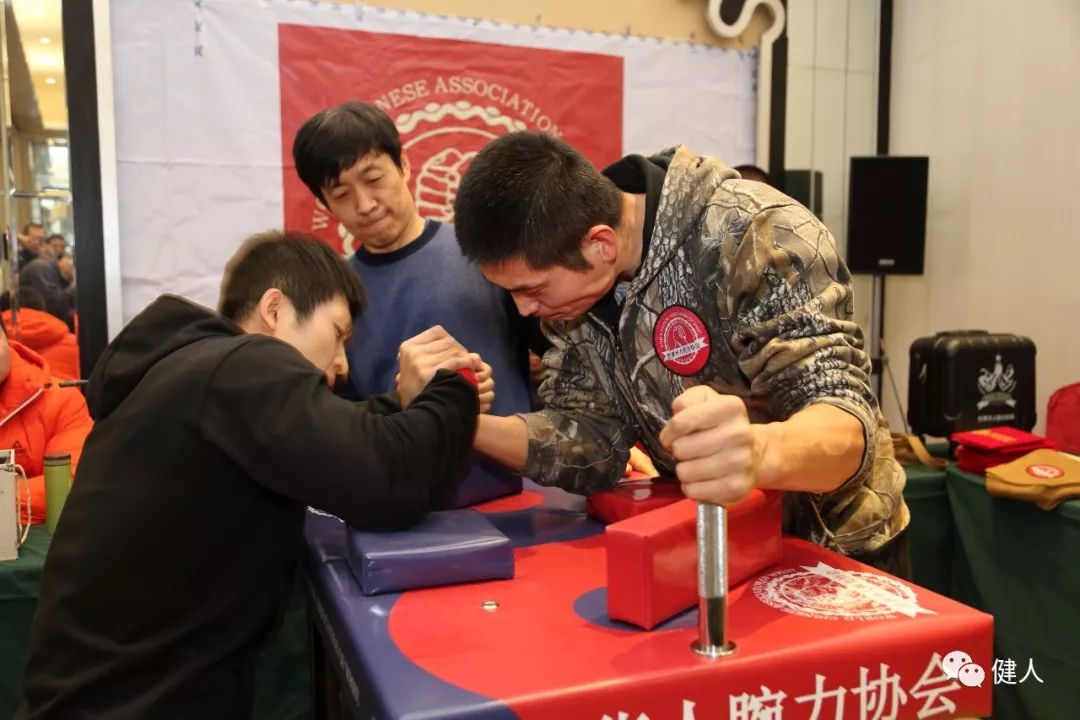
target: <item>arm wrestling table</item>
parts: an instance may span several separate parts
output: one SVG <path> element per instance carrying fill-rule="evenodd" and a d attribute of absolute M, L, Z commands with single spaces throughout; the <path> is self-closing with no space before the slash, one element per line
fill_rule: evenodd
<path fill-rule="evenodd" d="M 950 680 L 940 662 L 949 653 L 964 652 L 990 676 L 993 618 L 931 592 L 900 581 L 804 541 L 785 538 L 781 563 L 730 589 L 729 633 L 739 646 L 736 654 L 719 660 L 700 657 L 689 649 L 696 633 L 696 610 L 691 610 L 648 632 L 607 619 L 603 525 L 584 514 L 584 498 L 526 482 L 524 493 L 478 507 L 514 543 L 515 579 L 369 596 L 362 595 L 346 559 L 344 527 L 338 519 L 309 513 L 305 559 L 319 664 L 329 668 L 346 716 L 369 718 L 589 718 L 595 720 L 699 720 L 725 718 L 748 720 L 943 718 L 990 714 L 991 682 L 968 675 Z"/>

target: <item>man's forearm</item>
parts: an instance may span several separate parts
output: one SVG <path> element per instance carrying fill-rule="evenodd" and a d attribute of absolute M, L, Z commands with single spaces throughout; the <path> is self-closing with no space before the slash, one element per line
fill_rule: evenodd
<path fill-rule="evenodd" d="M 865 450 L 864 432 L 861 422 L 853 415 L 833 405 L 817 404 L 803 409 L 785 421 L 753 426 L 755 437 L 755 451 L 759 453 L 760 463 L 757 485 L 763 488 L 819 493 L 834 491 L 859 470 Z"/>
<path fill-rule="evenodd" d="M 524 469 L 528 453 L 528 437 L 526 422 L 519 416 L 500 417 L 483 414 L 479 416 L 477 431 L 474 441 L 474 449 L 501 464 L 516 473 L 521 473 Z"/>

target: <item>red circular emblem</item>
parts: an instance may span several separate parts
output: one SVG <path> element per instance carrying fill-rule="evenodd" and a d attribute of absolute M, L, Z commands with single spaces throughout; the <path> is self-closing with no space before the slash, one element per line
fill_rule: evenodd
<path fill-rule="evenodd" d="M 655 324 L 653 342 L 658 358 L 667 369 L 681 376 L 690 376 L 700 371 L 705 365 L 709 358 L 711 350 L 709 337 L 705 324 L 698 315 L 684 306 L 676 305 L 669 307 L 662 312 Z"/>
<path fill-rule="evenodd" d="M 1046 464 L 1027 465 L 1026 472 L 1030 475 L 1040 478 L 1047 479 L 1052 479 L 1061 477 L 1065 474 L 1063 470 L 1055 466 Z"/>

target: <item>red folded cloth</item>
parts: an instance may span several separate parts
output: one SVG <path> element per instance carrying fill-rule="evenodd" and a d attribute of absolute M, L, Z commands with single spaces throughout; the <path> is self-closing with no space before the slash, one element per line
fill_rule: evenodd
<path fill-rule="evenodd" d="M 1010 462 L 1031 452 L 1033 448 L 1027 447 L 1016 449 L 1002 450 L 988 452 L 966 446 L 958 446 L 955 455 L 958 467 L 963 471 L 979 474 L 984 474 L 988 468 Z"/>
<path fill-rule="evenodd" d="M 1054 441 L 1011 427 L 1001 426 L 979 430 L 959 432 L 952 434 L 950 439 L 958 445 L 956 456 L 958 467 L 964 471 L 983 474 L 990 467 L 1010 462 L 1028 453 L 1038 449 L 1056 449 L 1057 445 Z"/>

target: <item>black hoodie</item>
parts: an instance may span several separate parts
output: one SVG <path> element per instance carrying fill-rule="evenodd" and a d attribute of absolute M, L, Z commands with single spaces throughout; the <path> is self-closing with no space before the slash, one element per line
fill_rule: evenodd
<path fill-rule="evenodd" d="M 396 408 L 384 401 L 357 403 L 333 396 L 322 374 L 291 346 L 266 336 L 247 333 L 214 313 L 176 297 L 164 296 L 148 307 L 106 348 L 90 380 L 88 399 L 96 424 L 87 440 L 77 475 L 46 561 L 38 609 L 34 619 L 24 688 L 30 718 L 234 718 L 250 716 L 256 655 L 280 624 L 300 555 L 305 507 L 310 505 L 340 516 L 355 527 L 378 530 L 401 529 L 419 520 L 436 494 L 445 491 L 472 442 L 478 408 L 476 389 L 457 374 L 441 370 L 407 410 L 383 414 Z"/>

